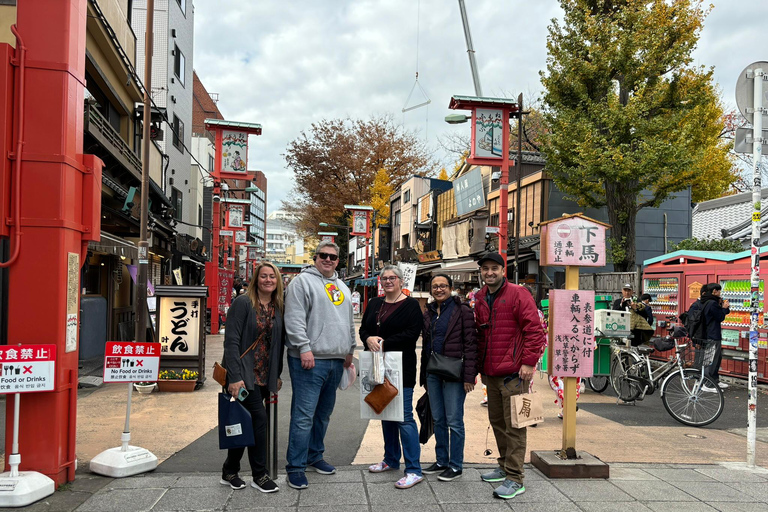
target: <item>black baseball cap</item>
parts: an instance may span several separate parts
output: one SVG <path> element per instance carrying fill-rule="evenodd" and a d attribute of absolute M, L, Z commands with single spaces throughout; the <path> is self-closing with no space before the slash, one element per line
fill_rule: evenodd
<path fill-rule="evenodd" d="M 504 260 L 500 254 L 496 252 L 489 252 L 480 258 L 477 263 L 480 267 L 486 261 L 492 261 L 502 266 L 505 264 Z"/>

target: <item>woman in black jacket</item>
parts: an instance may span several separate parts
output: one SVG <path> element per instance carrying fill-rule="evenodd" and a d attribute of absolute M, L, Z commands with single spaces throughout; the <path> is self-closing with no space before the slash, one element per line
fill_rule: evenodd
<path fill-rule="evenodd" d="M 430 285 L 434 301 L 429 304 L 423 316 L 423 326 L 420 383 L 427 388 L 434 423 L 436 462 L 423 471 L 428 474 L 439 473 L 438 479 L 442 481 L 451 481 L 460 477 L 462 473 L 465 434 L 463 417 L 466 394 L 474 389 L 476 374 L 476 360 L 477 352 L 475 324 L 473 311 L 457 297 L 452 295 L 452 279 L 446 274 L 437 274 L 432 277 Z M 437 375 L 428 373 L 426 369 L 433 352 L 449 357 L 463 360 L 463 368 L 460 380 L 452 381 Z"/>
<path fill-rule="evenodd" d="M 369 467 L 369 472 L 376 473 L 399 468 L 402 442 L 402 453 L 406 462 L 405 475 L 394 486 L 401 489 L 412 487 L 423 480 L 420 462 L 420 449 L 418 428 L 413 416 L 412 398 L 416 380 L 416 345 L 422 326 L 422 312 L 418 301 L 406 295 L 403 291 L 403 277 L 399 267 L 388 265 L 381 272 L 380 280 L 386 296 L 371 299 L 366 308 L 359 332 L 367 351 L 377 352 L 402 351 L 403 379 L 404 422 L 382 421 L 385 452 L 383 461 Z"/>
<path fill-rule="evenodd" d="M 271 393 L 278 393 L 282 383 L 279 378 L 282 368 L 284 344 L 283 315 L 283 283 L 279 271 L 271 262 L 263 262 L 256 269 L 255 275 L 245 293 L 236 298 L 228 312 L 225 332 L 223 365 L 227 370 L 227 391 L 236 398 L 244 388 L 247 395 L 241 403 L 251 413 L 255 445 L 248 448 L 248 455 L 253 477 L 252 486 L 264 493 L 276 492 L 280 489 L 269 477 L 266 470 L 266 413 L 264 402 Z M 229 449 L 223 465 L 221 483 L 235 489 L 242 489 L 247 485 L 238 475 L 241 459 L 246 448 Z"/>

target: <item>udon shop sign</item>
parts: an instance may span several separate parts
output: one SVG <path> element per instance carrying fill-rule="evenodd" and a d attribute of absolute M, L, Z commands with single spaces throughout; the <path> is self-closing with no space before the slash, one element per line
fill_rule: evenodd
<path fill-rule="evenodd" d="M 576 266 L 601 267 L 606 265 L 606 229 L 608 225 L 579 214 L 574 214 L 551 220 L 542 223 L 541 246 L 542 248 L 540 265 L 545 266 Z"/>

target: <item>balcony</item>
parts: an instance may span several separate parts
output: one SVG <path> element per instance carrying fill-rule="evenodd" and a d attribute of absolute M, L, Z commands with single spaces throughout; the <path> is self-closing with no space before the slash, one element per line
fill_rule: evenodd
<path fill-rule="evenodd" d="M 94 104 L 86 101 L 84 113 L 84 132 L 91 136 L 116 160 L 133 176 L 141 182 L 142 165 L 141 161 L 120 135 L 109 123 L 97 109 Z"/>

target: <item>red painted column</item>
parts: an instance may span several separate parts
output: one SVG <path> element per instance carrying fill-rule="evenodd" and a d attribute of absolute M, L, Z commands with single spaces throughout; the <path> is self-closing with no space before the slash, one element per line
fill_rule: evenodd
<path fill-rule="evenodd" d="M 213 210 L 212 215 L 212 220 L 211 261 L 206 267 L 206 284 L 209 290 L 209 298 L 211 306 L 211 334 L 218 334 L 220 329 L 219 320 L 220 311 L 219 304 L 219 289 L 220 285 L 219 272 L 219 253 L 221 217 L 221 203 L 213 200 L 212 205 Z M 221 184 L 220 171 L 222 163 L 221 149 L 222 147 L 222 131 L 218 129 L 214 131 L 215 143 L 215 152 L 213 174 L 214 183 L 213 196 L 217 196 L 221 197 Z"/>
<path fill-rule="evenodd" d="M 87 0 L 25 0 L 17 3 L 17 27 L 26 49 L 24 88 L 20 86 L 18 66 L 15 96 L 24 93 L 24 110 L 20 114 L 24 124 L 21 169 L 20 217 L 21 237 L 19 257 L 9 268 L 8 344 L 54 343 L 58 346 L 54 392 L 26 393 L 21 397 L 19 440 L 22 470 L 37 470 L 61 484 L 74 479 L 78 354 L 77 350 L 80 290 L 80 272 L 88 240 L 100 238 L 101 160 L 82 155 L 83 135 L 83 112 Z M 11 433 L 13 422 L 13 400 L 7 400 L 6 432 Z M 11 436 L 6 434 L 5 453 L 11 453 Z M 19 134 L 17 124 L 14 145 Z M 11 237 L 11 251 L 16 243 Z M 17 219 L 12 229 L 18 229 Z"/>

